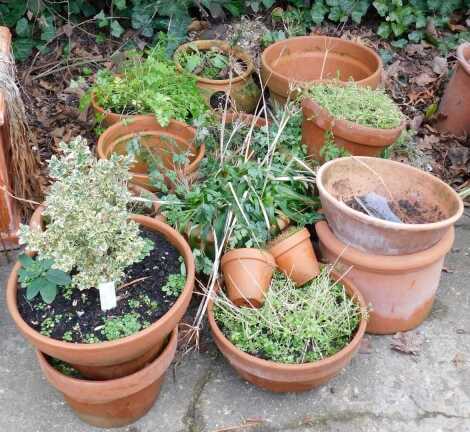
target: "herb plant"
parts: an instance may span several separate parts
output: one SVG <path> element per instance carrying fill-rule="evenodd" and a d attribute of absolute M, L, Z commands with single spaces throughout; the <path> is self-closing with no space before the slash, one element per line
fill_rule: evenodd
<path fill-rule="evenodd" d="M 366 316 L 366 311 L 362 311 L 352 298 L 348 297 L 342 284 L 331 280 L 328 269 L 324 268 L 319 276 L 303 287 L 295 287 L 294 283 L 280 273 L 275 274 L 263 306 L 259 309 L 234 306 L 223 293 L 215 297 L 214 316 L 222 331 L 233 344 L 243 351 L 261 358 L 281 363 L 304 363 L 317 361 L 334 355 L 348 344 L 356 331 L 361 319 Z"/>
<path fill-rule="evenodd" d="M 70 275 L 59 269 L 53 268 L 54 262 L 52 259 L 44 259 L 40 260 L 32 258 L 26 254 L 22 254 L 18 258 L 21 264 L 21 267 L 18 273 L 21 286 L 26 289 L 26 299 L 31 300 L 39 294 L 44 302 L 50 304 L 55 298 L 59 288 L 67 286 L 71 281 Z"/>
<path fill-rule="evenodd" d="M 129 313 L 122 316 L 112 318 L 108 318 L 105 320 L 103 329 L 101 331 L 104 336 L 110 341 L 125 337 L 136 333 L 140 330 L 142 326 L 139 320 L 138 314 L 134 313 Z"/>
<path fill-rule="evenodd" d="M 162 287 L 162 291 L 166 294 L 177 298 L 183 290 L 186 282 L 186 276 L 181 274 L 170 274 L 168 279 L 164 286 Z"/>

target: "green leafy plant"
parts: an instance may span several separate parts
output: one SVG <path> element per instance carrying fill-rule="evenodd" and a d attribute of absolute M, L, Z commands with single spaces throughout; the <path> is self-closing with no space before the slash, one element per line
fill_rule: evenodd
<path fill-rule="evenodd" d="M 325 161 L 329 161 L 341 157 L 350 156 L 350 153 L 343 147 L 339 147 L 335 144 L 334 137 L 332 131 L 325 131 L 324 138 L 324 144 L 320 150 L 320 155 Z"/>
<path fill-rule="evenodd" d="M 25 254 L 21 254 L 18 258 L 22 266 L 18 272 L 21 287 L 26 288 L 26 299 L 31 300 L 39 294 L 44 302 L 50 304 L 55 298 L 60 287 L 68 286 L 71 281 L 70 275 L 59 269 L 53 268 L 54 261 L 50 259 L 36 260 Z"/>
<path fill-rule="evenodd" d="M 173 297 L 177 298 L 182 292 L 186 282 L 186 278 L 185 275 L 179 274 L 170 274 L 167 281 L 163 287 L 162 286 L 162 291 L 166 294 Z"/>
<path fill-rule="evenodd" d="M 215 297 L 214 316 L 222 331 L 231 342 L 241 350 L 261 358 L 281 363 L 304 363 L 318 361 L 333 355 L 345 347 L 351 340 L 362 318 L 366 318 L 367 312 L 361 309 L 355 301 L 347 295 L 343 285 L 332 280 L 328 269 L 324 268 L 319 276 L 302 287 L 296 287 L 293 282 L 280 273 L 275 274 L 263 306 L 259 309 L 234 306 L 223 293 Z"/>
<path fill-rule="evenodd" d="M 104 326 L 101 332 L 106 338 L 106 339 L 110 341 L 125 337 L 133 334 L 138 332 L 142 327 L 142 326 L 139 320 L 139 315 L 136 313 L 129 313 L 122 316 L 104 319 Z"/>

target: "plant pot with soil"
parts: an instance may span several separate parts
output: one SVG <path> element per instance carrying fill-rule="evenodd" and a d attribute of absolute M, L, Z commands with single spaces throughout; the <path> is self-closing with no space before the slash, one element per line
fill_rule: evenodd
<path fill-rule="evenodd" d="M 287 99 L 292 99 L 297 96 L 292 94 L 293 89 L 309 86 L 318 81 L 336 79 L 343 81 L 355 80 L 359 85 L 376 88 L 380 82 L 383 66 L 380 57 L 371 49 L 359 43 L 338 38 L 323 36 L 301 36 L 280 41 L 271 45 L 263 51 L 261 59 L 261 77 L 263 82 L 269 89 L 271 97 L 278 102 L 285 103 Z"/>
<path fill-rule="evenodd" d="M 283 271 L 286 276 L 290 278 L 300 287 L 318 275 L 320 271 L 319 267 L 310 238 L 310 233 L 306 228 L 294 226 L 286 229 L 275 239 L 268 244 L 268 250 L 274 258 L 278 267 Z"/>
<path fill-rule="evenodd" d="M 375 90 L 358 86 L 354 83 L 326 82 L 311 86 L 305 93 L 305 97 L 302 102 L 303 119 L 302 128 L 302 141 L 307 147 L 308 155 L 319 161 L 327 161 L 338 157 L 350 155 L 369 156 L 379 156 L 387 146 L 392 145 L 399 137 L 405 126 L 401 113 L 390 97 L 385 94 L 383 90 Z"/>
<path fill-rule="evenodd" d="M 120 378 L 94 381 L 83 378 L 80 373 L 68 365 L 52 360 L 39 351 L 36 352 L 40 367 L 50 384 L 63 394 L 65 400 L 78 417 L 85 422 L 97 427 L 108 428 L 126 426 L 136 421 L 150 410 L 158 397 L 165 373 L 174 358 L 177 346 L 177 329 L 175 326 L 161 353 L 138 371 Z"/>
<path fill-rule="evenodd" d="M 315 224 L 316 231 L 320 241 L 321 254 L 326 261 L 333 264 L 335 269 L 339 272 L 347 272 L 348 278 L 355 285 L 371 308 L 370 315 L 366 332 L 378 334 L 389 334 L 408 331 L 416 327 L 423 322 L 431 311 L 442 272 L 445 256 L 451 248 L 454 240 L 454 228 L 450 227 L 438 242 L 426 250 L 409 254 L 394 256 L 389 256 L 363 252 L 348 245 L 339 240 L 329 228 L 325 221 Z"/>
<path fill-rule="evenodd" d="M 77 138 L 68 144 L 60 143 L 65 156 L 60 159 L 54 156 L 49 163 L 51 177 L 55 180 L 46 199 L 44 210 L 39 207 L 30 227 L 22 225 L 19 236 L 31 254 L 22 256 L 11 272 L 7 285 L 7 307 L 15 323 L 25 338 L 42 353 L 71 364 L 85 376 L 92 379 L 113 379 L 136 372 L 158 355 L 164 340 L 175 328 L 185 312 L 191 299 L 195 275 L 194 259 L 188 244 L 180 234 L 164 223 L 149 217 L 130 214 L 127 209 L 132 196 L 127 187 L 130 158 L 114 156 L 109 160 L 94 160 L 84 140 Z"/>
<path fill-rule="evenodd" d="M 149 114 L 156 118 L 159 123 L 166 127 L 171 119 L 186 122 L 193 121 L 204 114 L 208 108 L 196 84 L 196 80 L 188 73 L 178 70 L 175 64 L 166 58 L 161 48 L 157 46 L 151 50 L 145 59 L 137 56 L 124 62 L 120 71 L 116 74 L 106 69 L 98 71 L 95 83 L 81 100 L 81 108 L 87 107 L 90 103 L 95 112 L 97 120 L 105 126 L 109 126 L 122 120 L 131 118 L 135 115 Z"/>
<path fill-rule="evenodd" d="M 254 111 L 259 100 L 261 92 L 252 77 L 254 66 L 250 56 L 243 49 L 232 47 L 224 41 L 214 40 L 197 40 L 182 45 L 175 51 L 174 58 L 178 70 L 187 72 L 193 75 L 204 97 L 211 107 L 216 109 L 225 107 L 227 97 L 229 109 L 250 113 Z"/>
<path fill-rule="evenodd" d="M 469 96 L 470 90 L 470 41 L 462 44 L 457 48 L 457 62 L 451 78 L 446 88 L 439 106 L 439 114 L 441 118 L 437 123 L 437 128 L 442 131 L 445 131 L 458 136 L 470 133 L 470 100 Z"/>
<path fill-rule="evenodd" d="M 384 159 L 365 157 L 346 157 L 333 160 L 323 165 L 317 173 L 317 184 L 324 214 L 332 231 L 339 240 L 366 253 L 382 255 L 404 255 L 426 250 L 436 244 L 463 214 L 463 201 L 452 188 L 433 175 L 402 163 Z"/>
<path fill-rule="evenodd" d="M 216 345 L 227 360 L 242 378 L 264 389 L 276 392 L 297 392 L 309 390 L 327 382 L 347 366 L 358 349 L 364 334 L 367 323 L 366 305 L 362 296 L 352 282 L 336 273 L 330 273 L 325 267 L 318 277 L 302 287 L 297 287 L 281 273 L 276 274 L 263 306 L 259 309 L 239 308 L 232 304 L 221 292 L 215 298 L 210 300 L 208 311 L 209 322 Z"/>
<path fill-rule="evenodd" d="M 202 142 L 197 149 L 195 143 L 196 133 L 195 129 L 179 121 L 171 120 L 167 126 L 162 126 L 156 119 L 149 116 L 135 116 L 133 119 L 117 123 L 110 127 L 100 136 L 97 146 L 97 153 L 101 159 L 109 159 L 113 154 L 124 155 L 131 154 L 135 160 L 130 169 L 132 173 L 132 182 L 152 191 L 165 191 L 173 187 L 177 177 L 186 177 L 194 174 L 205 154 L 205 146 Z"/>

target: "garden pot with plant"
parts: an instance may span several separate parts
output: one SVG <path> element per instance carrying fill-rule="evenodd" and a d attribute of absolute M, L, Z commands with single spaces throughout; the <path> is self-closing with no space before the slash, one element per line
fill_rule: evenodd
<path fill-rule="evenodd" d="M 195 129 L 179 121 L 171 120 L 167 126 L 162 126 L 155 118 L 148 116 L 136 116 L 132 119 L 119 122 L 110 127 L 100 136 L 97 146 L 97 153 L 101 159 L 108 159 L 113 154 L 121 155 L 132 154 L 135 160 L 131 167 L 132 177 L 132 182 L 152 191 L 165 191 L 173 187 L 177 175 L 185 177 L 195 173 L 205 153 L 205 146 L 202 142 L 197 149 L 195 143 L 196 133 Z"/>
<path fill-rule="evenodd" d="M 366 332 L 380 334 L 390 334 L 411 330 L 423 322 L 431 311 L 442 272 L 445 256 L 451 248 L 454 240 L 454 228 L 450 227 L 438 242 L 426 250 L 405 255 L 389 256 L 363 252 L 339 240 L 330 229 L 325 221 L 315 224 L 320 243 L 320 249 L 323 257 L 327 262 L 332 263 L 338 272 L 348 272 L 348 279 L 353 282 L 371 308 L 370 315 Z"/>
<path fill-rule="evenodd" d="M 251 248 L 242 248 L 232 250 L 224 254 L 221 260 L 221 265 L 228 297 L 236 306 L 246 306 L 258 308 L 262 305 L 269 287 L 276 264 L 272 255 L 266 250 Z"/>
<path fill-rule="evenodd" d="M 305 97 L 302 102 L 303 119 L 302 128 L 302 142 L 306 145 L 309 156 L 321 161 L 333 159 L 337 157 L 349 155 L 370 156 L 379 156 L 386 147 L 394 143 L 403 131 L 405 123 L 399 110 L 390 97 L 385 94 L 383 90 L 375 90 L 358 86 L 354 83 L 325 82 L 312 86 L 305 93 Z"/>
<path fill-rule="evenodd" d="M 55 180 L 46 198 L 44 209 L 39 208 L 32 222 L 31 227 L 21 226 L 20 238 L 32 256 L 22 255 L 12 271 L 7 284 L 7 307 L 16 325 L 29 342 L 43 353 L 71 364 L 87 377 L 94 379 L 109 379 L 133 373 L 158 354 L 158 347 L 178 324 L 190 303 L 195 275 L 194 259 L 189 246 L 182 236 L 169 226 L 153 218 L 129 213 L 128 206 L 132 199 L 128 187 L 130 158 L 113 155 L 110 160 L 95 160 L 84 140 L 77 138 L 68 144 L 62 143 L 63 158 L 53 156 L 49 162 L 50 176 Z"/>
<path fill-rule="evenodd" d="M 328 162 L 321 167 L 317 174 L 317 185 L 324 214 L 332 231 L 339 240 L 366 253 L 382 255 L 404 255 L 426 250 L 436 244 L 463 214 L 463 201 L 453 189 L 435 176 L 405 164 L 390 160 L 366 157 L 345 157 Z"/>
<path fill-rule="evenodd" d="M 271 45 L 263 51 L 261 58 L 261 76 L 263 83 L 269 88 L 270 96 L 280 103 L 285 103 L 287 99 L 292 99 L 297 96 L 292 94 L 293 89 L 309 86 L 317 81 L 336 79 L 343 81 L 355 80 L 359 85 L 376 88 L 380 82 L 383 68 L 381 59 L 373 50 L 356 42 L 325 36 L 302 36 L 282 40 Z"/>
<path fill-rule="evenodd" d="M 242 378 L 262 388 L 275 392 L 297 392 L 309 390 L 327 382 L 340 372 L 350 361 L 359 348 L 367 323 L 366 305 L 360 292 L 348 278 L 343 278 L 337 273 L 330 273 L 325 267 L 318 277 L 302 287 L 297 287 L 281 273 L 276 274 L 263 306 L 259 309 L 237 308 L 220 292 L 215 298 L 210 300 L 208 311 L 209 323 L 216 344 L 221 352 Z"/>
<path fill-rule="evenodd" d="M 177 327 L 172 332 L 162 352 L 158 356 L 136 372 L 116 379 L 94 381 L 85 379 L 70 366 L 58 363 L 63 367 L 54 367 L 54 362 L 38 350 L 36 353 L 40 366 L 49 383 L 62 393 L 65 400 L 80 419 L 94 426 L 105 428 L 120 427 L 133 423 L 148 412 L 152 407 L 158 397 L 165 373 L 174 358 L 177 345 Z"/>
<path fill-rule="evenodd" d="M 274 258 L 278 267 L 299 286 L 303 285 L 318 275 L 320 271 L 310 238 L 310 233 L 305 227 L 290 227 L 285 230 L 275 239 L 268 244 L 268 250 Z"/>
<path fill-rule="evenodd" d="M 249 54 L 237 47 L 232 47 L 224 41 L 214 40 L 196 40 L 180 46 L 175 52 L 174 57 L 178 70 L 187 72 L 193 75 L 197 81 L 198 86 L 207 102 L 214 108 L 224 108 L 226 104 L 225 98 L 228 98 L 229 108 L 250 113 L 254 111 L 259 100 L 261 92 L 252 77 L 254 66 Z"/>
<path fill-rule="evenodd" d="M 195 78 L 189 74 L 178 70 L 175 64 L 171 60 L 166 59 L 161 47 L 154 47 L 144 60 L 138 56 L 125 62 L 119 74 L 115 74 L 106 69 L 99 71 L 96 77 L 96 82 L 81 100 L 82 109 L 91 103 L 98 121 L 102 122 L 104 126 L 109 126 L 119 121 L 130 118 L 135 115 L 150 114 L 156 118 L 161 125 L 166 126 L 171 119 L 187 122 L 197 119 L 205 113 L 208 108 L 196 84 Z"/>
<path fill-rule="evenodd" d="M 466 134 L 470 134 L 470 100 L 469 96 L 470 90 L 470 41 L 462 44 L 457 48 L 457 62 L 451 78 L 447 86 L 439 106 L 439 114 L 441 118 L 437 123 L 437 128 L 442 131 L 445 131 L 458 136 Z"/>

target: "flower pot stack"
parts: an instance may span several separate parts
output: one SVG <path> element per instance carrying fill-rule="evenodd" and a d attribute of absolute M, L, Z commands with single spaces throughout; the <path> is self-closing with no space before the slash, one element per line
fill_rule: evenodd
<path fill-rule="evenodd" d="M 454 236 L 453 225 L 463 213 L 463 201 L 448 185 L 431 175 L 410 166 L 389 160 L 364 157 L 345 157 L 328 162 L 321 167 L 317 176 L 317 183 L 324 212 L 327 222 L 316 223 L 316 228 L 323 257 L 341 272 L 345 271 L 364 296 L 371 309 L 367 332 L 378 334 L 390 334 L 415 328 L 427 317 L 431 310 L 438 286 L 445 256 L 452 247 Z M 400 205 L 394 209 L 397 215 L 407 206 L 428 219 L 411 223 L 387 220 L 351 208 L 350 201 L 368 195 L 384 197 L 390 203 Z"/>

